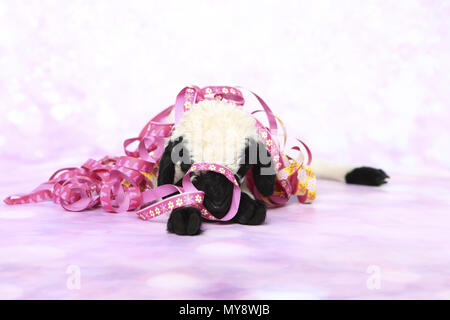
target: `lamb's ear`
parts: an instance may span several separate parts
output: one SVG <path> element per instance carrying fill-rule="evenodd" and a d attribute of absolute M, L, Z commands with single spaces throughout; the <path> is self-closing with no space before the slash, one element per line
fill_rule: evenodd
<path fill-rule="evenodd" d="M 252 139 L 253 140 L 249 140 L 249 156 L 251 167 L 253 179 L 256 187 L 262 196 L 271 196 L 274 192 L 276 175 L 275 172 L 272 159 L 269 152 L 263 143 Z"/>
<path fill-rule="evenodd" d="M 175 147 L 182 142 L 183 138 L 181 137 L 173 141 L 171 139 L 168 143 L 161 157 L 159 164 L 159 168 L 157 180 L 158 186 L 166 184 L 173 184 L 175 175 L 175 165 L 172 159 L 172 153 Z"/>

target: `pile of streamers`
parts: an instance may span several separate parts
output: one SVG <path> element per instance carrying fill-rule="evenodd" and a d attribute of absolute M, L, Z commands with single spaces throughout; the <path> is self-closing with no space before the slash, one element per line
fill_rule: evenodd
<path fill-rule="evenodd" d="M 201 214 L 210 219 L 215 219 L 202 206 L 204 193 L 192 187 L 187 190 L 171 185 L 157 187 L 158 162 L 163 152 L 166 138 L 170 136 L 175 125 L 194 104 L 204 99 L 228 100 L 242 106 L 245 102 L 241 91 L 234 87 L 209 87 L 201 88 L 193 86 L 184 88 L 177 96 L 175 104 L 165 109 L 148 122 L 137 137 L 125 140 L 124 147 L 125 156 L 115 157 L 105 157 L 99 160 L 90 159 L 79 168 L 65 168 L 57 171 L 45 182 L 28 194 L 16 195 L 7 197 L 4 202 L 9 205 L 29 203 L 51 200 L 69 211 L 81 211 L 101 205 L 104 210 L 115 213 L 140 209 L 149 203 L 178 190 L 180 194 L 176 200 L 180 203 L 184 192 L 184 202 L 203 208 Z M 284 204 L 290 196 L 296 194 L 300 202 L 305 203 L 312 201 L 315 197 L 315 176 L 308 166 L 311 160 L 311 153 L 305 144 L 299 141 L 307 151 L 308 161 L 304 168 L 302 152 L 298 146 L 291 148 L 300 152 L 301 160 L 296 160 L 284 154 L 279 143 L 271 143 L 277 134 L 277 119 L 283 129 L 284 147 L 286 143 L 286 132 L 282 123 L 259 96 L 253 93 L 263 108 L 269 123 L 269 127 L 265 127 L 257 120 L 258 131 L 276 164 L 277 178 L 274 195 L 263 199 L 270 207 Z M 171 202 L 168 209 L 161 201 L 162 210 L 156 209 L 159 214 L 153 214 L 153 205 L 136 213 L 145 220 L 171 210 Z M 251 177 L 249 175 L 250 189 L 258 197 L 258 192 L 251 184 Z M 168 122 L 169 115 L 174 111 L 175 123 Z M 133 143 L 137 143 L 135 150 L 128 150 Z M 188 193 L 192 195 L 197 201 L 192 200 Z"/>
<path fill-rule="evenodd" d="M 116 157 L 105 157 L 99 160 L 90 159 L 79 168 L 66 168 L 56 171 L 47 182 L 43 183 L 31 192 L 27 194 L 10 196 L 3 200 L 9 205 L 39 202 L 49 200 L 61 205 L 65 209 L 71 211 L 81 211 L 101 205 L 104 210 L 111 212 L 120 212 L 139 209 L 143 204 L 142 192 L 156 188 L 157 164 L 163 151 L 165 138 L 169 136 L 174 125 L 163 121 L 173 109 L 172 105 L 152 119 L 143 129 L 138 137 L 125 140 L 124 149 L 126 156 Z M 129 151 L 129 146 L 137 141 L 136 150 Z"/>

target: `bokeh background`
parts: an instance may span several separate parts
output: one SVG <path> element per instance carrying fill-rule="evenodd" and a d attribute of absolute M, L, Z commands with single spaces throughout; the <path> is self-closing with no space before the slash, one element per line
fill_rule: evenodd
<path fill-rule="evenodd" d="M 259 93 L 287 125 L 289 137 L 299 137 L 311 147 L 314 157 L 342 163 L 371 165 L 385 169 L 391 177 L 390 183 L 380 188 L 347 185 L 330 181 L 318 181 L 318 198 L 312 205 L 300 205 L 293 199 L 286 207 L 270 210 L 263 226 L 203 224 L 204 233 L 198 237 L 180 237 L 165 233 L 167 215 L 144 224 L 133 212 L 110 214 L 101 209 L 72 214 L 51 202 L 14 206 L 0 205 L 0 298 L 21 299 L 149 299 L 401 299 L 450 299 L 450 236 L 448 232 L 450 199 L 450 1 L 417 0 L 263 1 L 228 0 L 224 1 L 0 0 L 0 200 L 9 195 L 32 190 L 58 168 L 81 165 L 86 159 L 122 154 L 122 140 L 136 136 L 147 121 L 163 108 L 173 104 L 178 91 L 187 85 L 240 85 Z M 81 268 L 81 290 L 72 290 L 67 283 L 72 266 Z M 373 288 L 368 284 L 373 270 L 380 270 L 381 288 Z M 250 110 L 257 107 L 254 100 L 248 100 Z"/>
<path fill-rule="evenodd" d="M 147 121 L 162 108 L 172 104 L 178 91 L 186 85 L 240 85 L 259 93 L 287 125 L 290 136 L 300 137 L 310 145 L 315 156 L 344 163 L 367 164 L 383 167 L 388 171 L 417 173 L 440 172 L 450 169 L 449 133 L 450 117 L 450 1 L 413 0 L 401 1 L 180 1 L 48 1 L 0 0 L 0 149 L 3 177 L 10 176 L 18 166 L 44 165 L 50 161 L 63 165 L 79 165 L 87 158 L 122 154 L 122 141 L 137 134 Z"/>

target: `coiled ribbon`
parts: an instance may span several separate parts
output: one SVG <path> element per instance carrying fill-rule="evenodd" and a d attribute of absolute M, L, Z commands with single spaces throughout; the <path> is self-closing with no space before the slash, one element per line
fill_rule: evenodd
<path fill-rule="evenodd" d="M 8 197 L 3 201 L 9 205 L 31 203 L 51 200 L 69 211 L 81 211 L 100 206 L 105 210 L 113 213 L 136 210 L 139 217 L 146 220 L 171 211 L 177 207 L 189 205 L 199 208 L 204 217 L 213 220 L 230 220 L 236 213 L 239 205 L 240 189 L 231 171 L 227 168 L 217 164 L 202 163 L 191 166 L 183 181 L 183 188 L 172 185 L 155 186 L 159 160 L 164 150 L 165 139 L 170 136 L 173 129 L 185 113 L 198 102 L 205 99 L 227 100 L 243 107 L 245 101 L 242 93 L 237 87 L 221 86 L 211 86 L 203 88 L 192 86 L 183 89 L 177 96 L 175 104 L 163 110 L 147 123 L 138 136 L 124 141 L 125 156 L 115 157 L 105 157 L 99 160 L 90 159 L 78 168 L 66 168 L 56 171 L 50 178 L 28 194 L 20 194 Z M 309 166 L 311 159 L 311 153 L 306 145 L 299 140 L 300 144 L 291 149 L 299 151 L 300 157 L 295 159 L 285 154 L 276 138 L 278 131 L 277 119 L 282 127 L 285 146 L 287 134 L 283 124 L 260 97 L 252 92 L 263 109 L 252 113 L 265 112 L 269 125 L 267 128 L 256 118 L 257 129 L 261 139 L 272 156 L 277 177 L 274 196 L 262 197 L 255 187 L 251 174 L 247 174 L 247 185 L 257 198 L 264 200 L 268 205 L 275 206 L 285 204 L 291 195 L 296 194 L 301 203 L 311 202 L 315 197 L 315 178 Z M 217 219 L 203 207 L 204 193 L 193 186 L 188 175 L 195 170 L 212 170 L 225 175 L 235 186 L 232 203 L 230 210 L 223 219 Z M 308 162 L 304 165 L 301 145 L 308 153 Z M 167 121 L 173 110 L 175 117 L 175 123 Z M 176 192 L 179 193 L 163 200 L 157 200 Z M 130 151 L 130 146 L 137 141 L 137 147 Z"/>

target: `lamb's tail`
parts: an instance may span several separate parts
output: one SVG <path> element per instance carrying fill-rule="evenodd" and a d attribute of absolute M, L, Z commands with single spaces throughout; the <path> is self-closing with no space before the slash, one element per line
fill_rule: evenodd
<path fill-rule="evenodd" d="M 336 180 L 350 184 L 355 184 L 373 186 L 379 186 L 388 182 L 389 177 L 383 170 L 365 166 L 359 167 L 339 165 L 334 163 L 325 162 L 320 160 L 313 160 L 311 166 L 318 179 Z"/>

